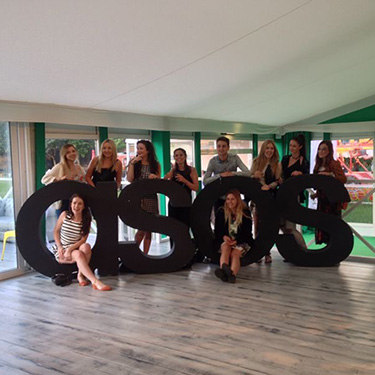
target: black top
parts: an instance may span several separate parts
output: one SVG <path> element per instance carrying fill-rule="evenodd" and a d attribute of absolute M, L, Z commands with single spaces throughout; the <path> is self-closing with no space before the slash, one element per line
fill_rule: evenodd
<path fill-rule="evenodd" d="M 187 191 L 190 196 L 192 191 L 187 185 L 182 182 L 178 181 L 175 177 L 177 174 L 181 175 L 187 180 L 192 183 L 193 182 L 191 176 L 190 177 L 191 172 L 191 168 L 189 167 L 187 167 L 183 170 L 175 170 L 175 168 L 173 172 L 173 176 L 172 180 L 179 184 Z"/>
<path fill-rule="evenodd" d="M 285 156 L 284 156 L 281 162 L 282 168 L 282 176 L 283 180 L 286 180 L 292 177 L 292 173 L 295 171 L 299 171 L 303 174 L 309 174 L 309 164 L 306 158 L 300 157 L 294 164 L 289 167 L 288 167 L 291 156 L 292 155 L 287 155 Z M 304 191 L 302 191 L 299 196 L 300 197 L 300 201 L 302 204 L 305 200 L 305 196 Z"/>
<path fill-rule="evenodd" d="M 309 164 L 307 160 L 305 158 L 301 157 L 294 164 L 289 167 L 288 167 L 290 159 L 293 156 L 289 155 L 285 155 L 287 156 L 284 156 L 281 162 L 282 168 L 282 174 L 283 180 L 286 180 L 293 176 L 290 175 L 295 171 L 299 171 L 303 173 L 301 174 L 309 174 Z"/>
<path fill-rule="evenodd" d="M 238 228 L 235 238 L 238 244 L 245 243 L 249 244 L 250 246 L 253 244 L 254 240 L 252 236 L 252 221 L 250 213 L 248 209 L 244 209 L 244 217 L 243 215 L 242 223 Z M 216 244 L 220 246 L 223 240 L 224 235 L 229 236 L 229 231 L 228 224 L 225 220 L 224 208 L 220 207 L 217 211 L 215 219 L 215 240 Z"/>
<path fill-rule="evenodd" d="M 112 181 L 116 181 L 116 176 L 117 174 L 116 169 L 112 170 L 113 166 L 109 167 L 111 168 L 102 168 L 100 173 L 95 169 L 93 173 L 92 180 L 95 186 L 96 186 L 98 182 Z"/>

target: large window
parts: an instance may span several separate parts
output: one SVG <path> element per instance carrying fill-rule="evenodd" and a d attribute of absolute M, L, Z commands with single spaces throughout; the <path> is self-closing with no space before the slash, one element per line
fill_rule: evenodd
<path fill-rule="evenodd" d="M 374 257 L 374 253 L 359 239 L 360 237 L 374 246 L 375 244 L 375 209 L 373 204 L 374 192 L 373 168 L 374 166 L 374 146 L 373 137 L 364 135 L 362 137 L 334 136 L 332 140 L 334 151 L 334 158 L 339 161 L 348 179 L 346 186 L 351 199 L 347 209 L 342 211 L 343 220 L 349 223 L 353 230 L 358 234 L 356 237 L 353 255 L 367 256 Z M 313 140 L 311 143 L 311 153 L 310 157 L 311 171 L 313 170 L 318 146 L 321 140 Z M 315 207 L 316 202 L 310 200 L 309 207 Z"/>
<path fill-rule="evenodd" d="M 234 138 L 230 140 L 230 153 L 237 154 L 248 168 L 250 169 L 252 162 L 252 140 L 248 139 L 238 139 Z M 208 139 L 201 139 L 201 156 L 202 176 L 207 169 L 210 159 L 217 154 L 216 147 L 216 140 L 219 136 Z"/>

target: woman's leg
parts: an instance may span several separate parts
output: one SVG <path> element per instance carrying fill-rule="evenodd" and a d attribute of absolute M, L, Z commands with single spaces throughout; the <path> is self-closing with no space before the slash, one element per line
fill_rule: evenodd
<path fill-rule="evenodd" d="M 80 274 L 84 275 L 87 279 L 89 279 L 92 284 L 96 286 L 97 289 L 101 290 L 104 288 L 108 288 L 107 286 L 98 279 L 95 276 L 88 264 L 86 258 L 85 254 L 79 250 L 76 250 L 72 251 L 72 258 L 77 264 L 78 269 Z"/>
<path fill-rule="evenodd" d="M 285 222 L 280 228 L 284 234 L 291 234 L 295 237 L 296 243 L 297 241 L 298 245 L 305 249 L 307 248 L 306 244 L 302 235 L 296 228 L 296 224 L 292 222 L 285 220 Z"/>
<path fill-rule="evenodd" d="M 228 244 L 222 242 L 221 246 L 220 267 L 215 270 L 215 276 L 222 280 L 223 282 L 227 282 L 228 278 L 227 274 L 224 269 L 225 268 L 229 269 L 229 260 L 230 256 L 231 248 Z M 223 267 L 224 264 L 224 268 Z"/>
<path fill-rule="evenodd" d="M 256 210 L 256 208 L 255 208 L 252 213 L 253 213 L 253 217 L 254 231 L 254 238 L 256 238 L 258 234 L 259 220 L 258 214 Z"/>
<path fill-rule="evenodd" d="M 232 271 L 235 276 L 237 275 L 240 269 L 240 263 L 241 251 L 236 249 L 233 249 L 231 253 L 231 267 Z"/>
<path fill-rule="evenodd" d="M 91 247 L 88 243 L 84 243 L 79 247 L 79 251 L 81 251 L 84 255 L 88 265 L 90 262 L 91 256 L 92 254 Z M 84 282 L 86 281 L 83 274 L 79 271 L 77 277 L 78 281 L 80 282 Z"/>
<path fill-rule="evenodd" d="M 144 242 L 144 253 L 147 254 L 148 254 L 150 248 L 152 237 L 152 232 L 143 232 L 145 233 Z"/>
<path fill-rule="evenodd" d="M 230 255 L 231 251 L 231 247 L 226 243 L 222 243 L 221 248 L 220 266 L 222 269 L 223 264 L 228 264 L 229 266 Z"/>
<path fill-rule="evenodd" d="M 145 232 L 140 230 L 138 230 L 135 235 L 135 240 L 138 245 L 139 247 L 144 238 L 145 234 Z"/>

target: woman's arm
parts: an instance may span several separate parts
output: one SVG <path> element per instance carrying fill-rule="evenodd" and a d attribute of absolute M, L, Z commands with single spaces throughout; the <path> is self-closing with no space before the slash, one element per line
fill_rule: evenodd
<path fill-rule="evenodd" d="M 94 182 L 93 184 L 92 178 L 94 171 L 98 161 L 98 157 L 94 157 L 91 161 L 88 168 L 86 175 L 86 182 L 91 186 L 95 187 Z"/>
<path fill-rule="evenodd" d="M 339 161 L 337 161 L 333 160 L 331 163 L 330 168 L 335 178 L 344 184 L 347 182 L 347 178 L 341 166 Z"/>
<path fill-rule="evenodd" d="M 176 179 L 180 182 L 181 182 L 187 186 L 192 190 L 196 191 L 199 189 L 199 185 L 197 172 L 195 168 L 193 167 L 191 167 L 191 171 L 190 176 L 192 180 L 192 182 L 188 181 L 186 178 L 179 174 L 176 175 Z"/>
<path fill-rule="evenodd" d="M 41 182 L 45 185 L 47 185 L 53 182 L 59 181 L 64 178 L 63 173 L 63 168 L 61 164 L 59 163 L 52 167 L 54 168 L 48 170 L 44 176 L 42 177 Z"/>
<path fill-rule="evenodd" d="M 174 169 L 171 169 L 166 175 L 165 173 L 164 179 L 169 180 L 173 177 L 173 175 Z"/>
<path fill-rule="evenodd" d="M 88 233 L 87 235 L 82 237 L 80 240 L 66 248 L 65 251 L 64 256 L 66 260 L 70 260 L 72 251 L 77 250 L 78 250 L 80 246 L 86 242 L 88 237 Z"/>
<path fill-rule="evenodd" d="M 141 157 L 137 155 L 137 156 L 130 160 L 130 161 L 127 168 L 127 179 L 129 182 L 133 182 L 135 178 L 134 169 L 136 163 L 141 161 L 142 159 Z"/>
<path fill-rule="evenodd" d="M 281 176 L 282 170 L 281 165 L 282 164 L 278 163 L 276 172 L 275 177 L 275 181 L 267 185 L 263 185 L 261 189 L 265 191 L 272 190 L 272 189 L 276 189 L 279 184 L 281 181 Z"/>
<path fill-rule="evenodd" d="M 191 166 L 191 171 L 190 176 L 192 180 L 192 182 L 188 182 L 187 186 L 192 190 L 194 191 L 198 191 L 199 187 L 198 175 L 197 172 L 196 168 L 192 167 Z"/>
<path fill-rule="evenodd" d="M 116 179 L 117 189 L 120 189 L 122 180 L 122 164 L 118 159 L 116 162 Z"/>
<path fill-rule="evenodd" d="M 60 238 L 60 232 L 62 224 L 66 216 L 66 211 L 65 211 L 61 213 L 58 219 L 54 229 L 54 239 L 58 250 L 59 258 L 62 259 L 64 258 L 63 249 Z"/>
<path fill-rule="evenodd" d="M 86 174 L 84 170 L 81 165 L 76 165 L 76 172 L 78 177 L 77 180 L 81 182 L 85 182 Z"/>

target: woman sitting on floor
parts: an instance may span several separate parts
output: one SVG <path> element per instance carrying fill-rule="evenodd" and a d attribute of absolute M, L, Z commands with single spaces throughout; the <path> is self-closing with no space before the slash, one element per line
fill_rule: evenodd
<path fill-rule="evenodd" d="M 231 190 L 226 194 L 224 206 L 217 210 L 215 224 L 215 234 L 216 242 L 221 244 L 220 249 L 221 254 L 220 261 L 220 268 L 215 270 L 215 275 L 225 282 L 235 283 L 237 274 L 240 268 L 240 258 L 244 256 L 250 249 L 253 243 L 252 230 L 252 222 L 250 213 L 246 205 L 241 199 L 239 190 Z"/>
<path fill-rule="evenodd" d="M 89 265 L 92 253 L 90 244 L 86 243 L 90 229 L 91 221 L 91 213 L 83 197 L 78 194 L 75 194 L 70 198 L 68 211 L 62 212 L 55 226 L 54 233 L 55 244 L 53 248 L 56 260 L 62 264 L 68 264 L 77 263 L 78 270 L 78 274 L 77 278 L 80 286 L 88 286 L 87 278 L 92 284 L 93 289 L 101 291 L 108 291 L 112 289 L 110 286 L 103 284 L 100 280 L 96 278 Z"/>

